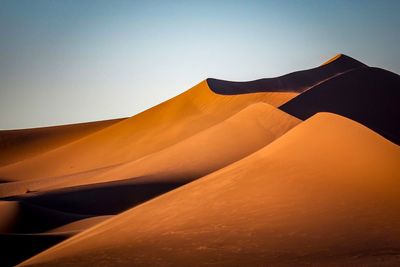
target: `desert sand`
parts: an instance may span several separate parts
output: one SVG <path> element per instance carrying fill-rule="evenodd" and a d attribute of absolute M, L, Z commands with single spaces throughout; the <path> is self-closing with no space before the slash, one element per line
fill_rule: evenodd
<path fill-rule="evenodd" d="M 23 161 L 0 168 L 0 175 L 3 181 L 12 181 L 51 177 L 66 175 L 114 165 L 137 159 L 162 149 L 216 124 L 227 118 L 252 103 L 263 102 L 278 106 L 295 96 L 297 93 L 263 93 L 247 95 L 225 96 L 215 94 L 208 88 L 207 83 L 203 81 L 191 89 L 176 97 L 144 112 L 106 128 L 74 142 Z M 48 164 L 40 164 L 44 162 Z"/>
<path fill-rule="evenodd" d="M 121 266 L 184 266 L 191 265 L 202 266 L 209 265 L 240 266 L 247 265 L 258 266 L 266 264 L 281 266 L 300 266 L 309 263 L 336 266 L 343 264 L 361 264 L 374 266 L 400 263 L 398 256 L 400 249 L 400 201 L 398 197 L 400 193 L 400 148 L 362 125 L 340 116 L 321 112 L 297 126 L 271 144 L 249 156 L 220 170 L 121 214 L 73 237 L 24 262 L 20 266 L 40 266 L 55 265 L 60 266 L 100 264 L 117 264 Z"/>
<path fill-rule="evenodd" d="M 111 166 L 138 159 L 146 155 L 160 150 L 212 126 L 224 120 L 252 103 L 264 102 L 276 106 L 280 106 L 295 96 L 300 92 L 325 80 L 352 69 L 367 66 L 343 54 L 328 64 L 308 70 L 293 73 L 286 76 L 268 79 L 262 82 L 263 92 L 248 94 L 243 94 L 242 89 L 246 88 L 252 92 L 257 92 L 259 86 L 257 82 L 248 84 L 244 83 L 241 88 L 229 84 L 231 90 L 227 93 L 221 92 L 215 84 L 210 88 L 211 79 L 203 81 L 189 90 L 161 104 L 132 117 L 69 144 L 28 159 L 0 168 L 0 176 L 2 181 L 13 181 L 69 175 Z M 285 89 L 278 89 L 274 84 L 285 84 Z M 40 164 L 47 161 L 46 165 Z"/>
<path fill-rule="evenodd" d="M 0 166 L 6 165 L 12 163 L 31 157 L 72 142 L 90 134 L 112 125 L 124 119 L 114 119 L 112 120 L 100 121 L 59 126 L 38 128 L 15 130 L 6 130 L 0 131 Z"/>
<path fill-rule="evenodd" d="M 400 79 L 397 74 L 369 66 L 345 55 L 339 54 L 318 67 L 277 77 L 247 82 L 235 82 L 213 79 L 206 79 L 182 94 L 130 118 L 70 125 L 21 130 L 0 131 L 0 266 L 89 266 L 210 266 L 400 266 L 400 136 L 399 119 Z"/>
<path fill-rule="evenodd" d="M 184 140 L 164 149 L 139 159 L 94 173 L 89 171 L 88 175 L 77 175 L 52 178 L 28 180 L 14 183 L 7 183 L 0 185 L 0 196 L 9 196 L 28 191 L 40 191 L 58 188 L 64 188 L 73 186 L 106 182 L 132 178 L 144 178 L 140 181 L 146 181 L 155 185 L 155 183 L 171 183 L 182 184 L 193 180 L 219 169 L 244 157 L 256 151 L 277 138 L 299 123 L 300 120 L 291 116 L 268 104 L 258 102 L 247 107 L 225 120 Z"/>

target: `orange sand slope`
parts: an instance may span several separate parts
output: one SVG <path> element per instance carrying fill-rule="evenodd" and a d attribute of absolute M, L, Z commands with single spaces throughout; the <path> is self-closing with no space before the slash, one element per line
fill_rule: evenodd
<path fill-rule="evenodd" d="M 75 236 L 24 262 L 21 266 L 48 266 L 97 265 L 100 261 L 103 265 L 136 266 L 184 266 L 195 265 L 260 266 L 268 264 L 276 266 L 296 266 L 310 264 L 321 266 L 361 265 L 366 266 L 394 266 L 400 264 L 400 207 L 400 148 L 362 125 L 340 116 L 328 113 L 319 113 L 294 128 L 268 146 L 243 159 L 209 175 L 119 215 Z"/>
<path fill-rule="evenodd" d="M 247 107 L 222 122 L 167 148 L 131 162 L 106 170 L 99 174 L 89 173 L 88 177 L 82 177 L 82 175 L 30 180 L 11 183 L 0 184 L 0 196 L 10 196 L 28 191 L 35 191 L 73 186 L 126 179 L 136 177 L 146 177 L 147 182 L 175 182 L 179 183 L 191 181 L 223 167 L 252 153 L 271 142 L 299 123 L 298 119 L 291 116 L 268 104 L 258 102 Z"/>
<path fill-rule="evenodd" d="M 165 148 L 218 123 L 229 117 L 250 104 L 260 102 L 268 103 L 274 106 L 279 106 L 295 96 L 295 93 L 263 93 L 247 95 L 225 96 L 215 94 L 208 88 L 207 83 L 204 81 L 182 94 L 168 101 L 128 119 L 122 121 L 70 144 L 26 160 L 0 168 L 0 176 L 3 181 L 11 181 L 59 176 L 81 172 L 131 161 Z"/>
<path fill-rule="evenodd" d="M 38 128 L 18 130 L 6 130 L 0 131 L 0 166 L 1 166 L 15 162 L 37 155 L 66 144 L 102 129 L 110 126 L 124 119 L 112 119 L 114 120 L 109 120 L 58 126 Z"/>

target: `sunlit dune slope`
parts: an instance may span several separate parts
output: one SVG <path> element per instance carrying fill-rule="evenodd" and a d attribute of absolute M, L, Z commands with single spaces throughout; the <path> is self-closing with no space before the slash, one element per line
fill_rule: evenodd
<path fill-rule="evenodd" d="M 39 179 L 23 181 L 15 183 L 8 183 L 0 185 L 0 195 L 24 192 L 28 190 L 33 191 L 111 181 L 136 177 L 143 177 L 150 182 L 170 182 L 184 183 L 205 175 L 238 160 L 259 149 L 271 142 L 299 123 L 299 119 L 295 118 L 268 104 L 262 103 L 250 105 L 222 122 L 171 146 L 137 160 L 108 169 L 98 174 L 90 174 L 86 177 L 79 175 L 71 177 L 57 177 L 57 179 Z"/>
<path fill-rule="evenodd" d="M 294 93 L 263 93 L 247 95 L 225 96 L 213 93 L 208 87 L 205 80 L 195 87 L 176 97 L 137 115 L 106 128 L 70 144 L 26 160 L 0 168 L 0 179 L 7 181 L 51 177 L 65 175 L 113 165 L 134 160 L 167 147 L 216 124 L 229 117 L 250 104 L 258 102 L 265 102 L 277 107 L 297 95 Z"/>
<path fill-rule="evenodd" d="M 102 129 L 120 121 L 124 119 L 113 119 L 115 120 L 98 121 L 94 122 L 48 127 L 28 129 L 18 130 L 6 130 L 0 131 L 0 166 L 8 164 L 28 158 L 66 144 Z"/>
<path fill-rule="evenodd" d="M 337 115 L 326 113 L 319 113 L 294 128 L 271 144 L 249 156 L 220 170 L 132 209 L 75 236 L 24 262 L 21 266 L 85 266 L 97 264 L 127 266 L 264 266 L 268 264 L 275 266 L 301 266 L 305 265 L 328 266 L 358 265 L 367 266 L 394 266 L 399 264 L 400 240 L 400 148 L 358 123 Z"/>
<path fill-rule="evenodd" d="M 275 78 L 268 78 L 245 82 L 236 82 L 214 79 L 207 79 L 208 84 L 213 91 L 220 94 L 230 95 L 239 93 L 243 94 L 247 93 L 264 92 L 302 92 L 319 83 L 335 76 L 354 69 L 366 67 L 366 65 L 348 56 L 342 54 L 338 54 L 320 66 L 315 68 L 291 73 Z"/>
<path fill-rule="evenodd" d="M 330 112 L 338 114 L 359 122 L 397 144 L 400 144 L 400 124 L 398 123 L 400 116 L 400 107 L 398 102 L 400 99 L 400 76 L 385 70 L 377 68 L 361 68 L 333 78 L 310 89 L 280 107 L 284 111 L 304 120 L 319 112 Z"/>

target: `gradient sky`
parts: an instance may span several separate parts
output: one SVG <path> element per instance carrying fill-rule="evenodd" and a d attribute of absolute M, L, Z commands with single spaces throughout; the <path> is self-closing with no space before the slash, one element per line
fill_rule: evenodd
<path fill-rule="evenodd" d="M 249 80 L 280 75 L 297 70 L 314 67 L 338 53 L 344 53 L 372 66 L 376 66 L 400 73 L 400 1 L 200 1 L 89 1 L 83 0 L 55 1 L 37 1 L 0 0 L 0 129 L 24 128 L 89 121 L 131 116 L 178 94 L 188 89 L 207 77 L 231 80 Z"/>

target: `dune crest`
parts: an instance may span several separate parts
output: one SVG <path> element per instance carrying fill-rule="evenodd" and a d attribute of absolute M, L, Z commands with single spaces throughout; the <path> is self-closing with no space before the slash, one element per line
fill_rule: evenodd
<path fill-rule="evenodd" d="M 262 92 L 295 92 L 300 93 L 324 81 L 341 74 L 355 69 L 367 67 L 368 66 L 348 56 L 341 54 L 339 54 L 318 67 L 311 69 L 299 71 L 273 78 L 266 78 L 252 81 L 240 82 L 226 81 L 212 78 L 206 79 L 210 89 L 219 94 L 228 95 L 244 94 Z"/>
<path fill-rule="evenodd" d="M 339 59 L 340 57 L 345 56 L 347 56 L 340 53 L 338 54 L 337 54 L 333 57 L 321 64 L 321 66 L 323 66 L 331 63 Z"/>
<path fill-rule="evenodd" d="M 399 265 L 400 241 L 400 201 L 398 197 L 400 193 L 400 148 L 362 125 L 340 116 L 328 113 L 319 113 L 294 128 L 271 144 L 249 156 L 218 171 L 119 215 L 75 236 L 24 262 L 19 266 L 68 266 L 76 264 L 88 265 L 100 262 L 106 264 L 117 263 L 121 266 L 196 265 L 269 265 L 294 266 L 313 264 L 326 266 L 355 265 Z"/>

